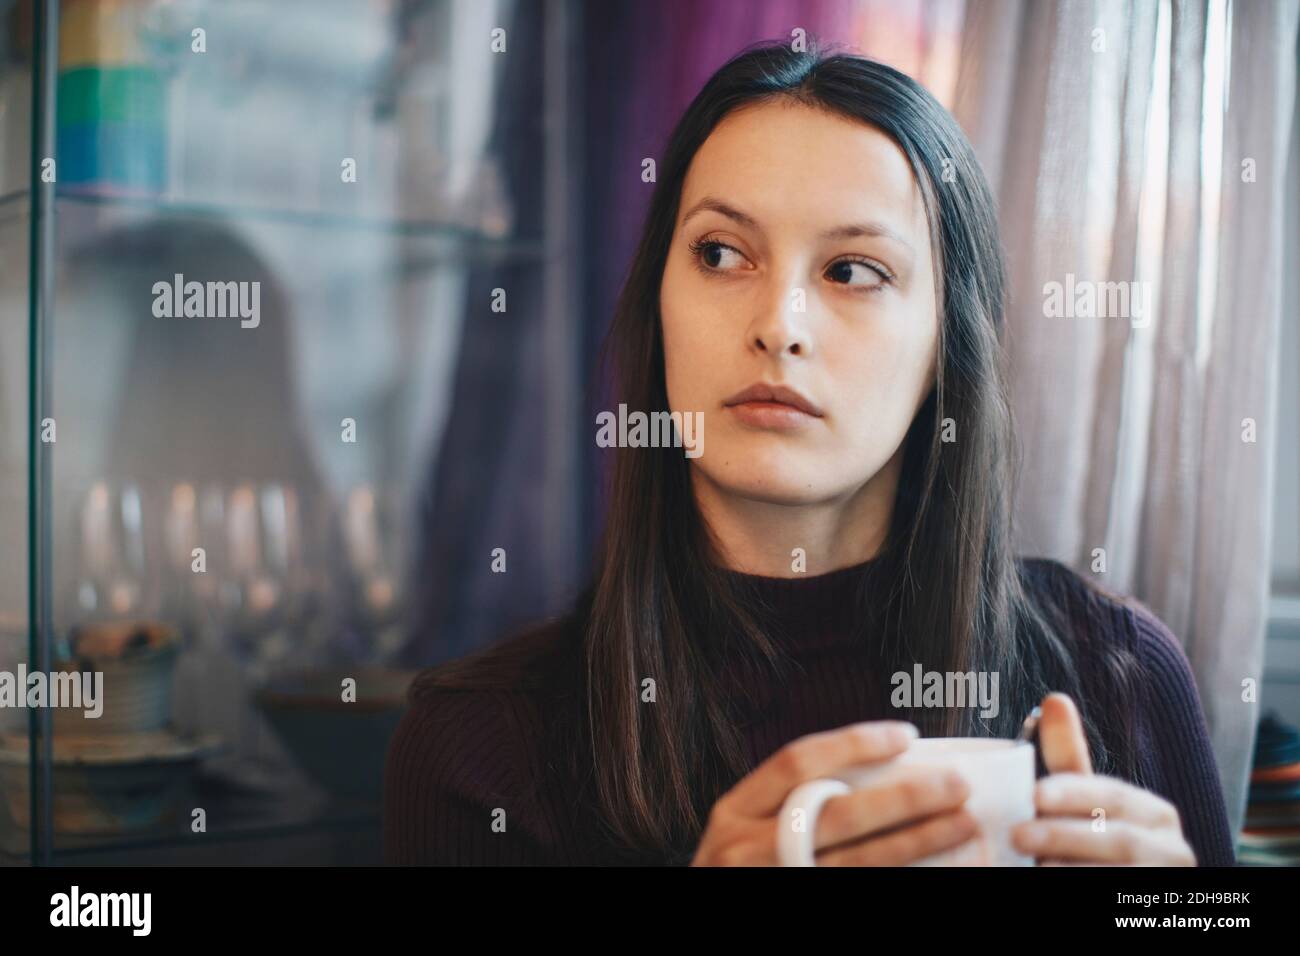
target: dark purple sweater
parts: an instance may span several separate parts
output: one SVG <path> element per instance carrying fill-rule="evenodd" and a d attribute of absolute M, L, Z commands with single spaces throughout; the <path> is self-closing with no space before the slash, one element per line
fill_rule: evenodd
<path fill-rule="evenodd" d="M 560 706 L 547 690 L 555 681 L 529 682 L 536 686 L 477 691 L 431 688 L 417 678 L 406 711 L 390 745 L 386 767 L 383 828 L 386 861 L 396 864 L 529 865 L 597 865 L 629 862 L 606 843 L 574 786 L 558 785 L 544 769 L 561 764 L 554 735 L 544 733 Z M 1173 803 L 1179 812 L 1185 835 L 1201 865 L 1232 865 L 1235 861 L 1222 792 L 1195 683 L 1184 653 L 1164 624 L 1140 604 L 1106 595 L 1057 562 L 1035 559 L 1020 562 L 1027 589 L 1067 610 L 1084 707 L 1130 708 L 1135 773 L 1129 778 Z M 812 577 L 785 579 L 743 577 L 757 588 L 781 621 L 778 640 L 800 666 L 780 687 L 747 687 L 757 702 L 757 717 L 743 727 L 752 767 L 797 737 L 865 720 L 896 719 L 889 692 L 852 625 L 855 589 L 869 564 Z M 577 666 L 582 627 L 572 616 L 542 626 L 514 640 L 528 642 L 565 667 Z M 1101 656 L 1123 647 L 1137 663 L 1139 685 L 1128 699 L 1116 699 L 1102 682 Z M 1106 739 L 1109 750 L 1127 746 L 1118 740 Z M 582 747 L 576 738 L 565 746 Z"/>

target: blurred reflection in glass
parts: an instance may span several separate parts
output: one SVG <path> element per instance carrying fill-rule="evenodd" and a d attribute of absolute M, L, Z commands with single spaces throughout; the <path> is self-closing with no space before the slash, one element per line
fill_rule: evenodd
<path fill-rule="evenodd" d="M 332 510 L 307 440 L 295 387 L 288 302 L 280 282 L 250 244 L 225 223 L 160 220 L 122 227 L 77 250 L 78 287 L 95 295 L 65 299 L 61 336 L 76 339 L 76 354 L 94 353 L 96 338 L 120 335 L 125 368 L 116 381 L 87 385 L 67 367 L 57 380 L 74 441 L 55 469 L 58 483 L 89 482 L 93 484 L 86 537 L 97 569 L 103 564 L 108 487 L 130 487 L 113 516 L 133 550 L 125 566 L 150 565 L 164 592 L 159 611 L 186 629 L 188 649 L 177 673 L 178 720 L 241 742 L 241 767 L 266 743 L 246 698 L 275 669 L 310 661 L 330 638 L 322 611 L 329 569 L 306 569 L 304 559 L 328 560 L 325 547 L 303 547 L 304 508 Z M 238 316 L 158 317 L 153 310 L 155 282 L 258 283 L 261 318 L 248 328 Z M 105 601 L 133 601 L 128 576 L 95 577 L 85 596 L 101 608 Z M 79 442 L 99 425 L 107 438 L 98 454 Z"/>

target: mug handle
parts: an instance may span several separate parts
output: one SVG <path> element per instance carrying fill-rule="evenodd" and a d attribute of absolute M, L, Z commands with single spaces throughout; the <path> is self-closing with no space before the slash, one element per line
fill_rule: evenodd
<path fill-rule="evenodd" d="M 782 866 L 798 866 L 811 867 L 816 865 L 814 840 L 817 819 L 825 802 L 832 797 L 851 792 L 851 787 L 839 779 L 817 779 L 798 786 L 789 794 L 782 806 L 778 819 L 776 846 L 778 863 Z M 794 816 L 796 809 L 804 812 L 803 829 L 795 829 Z"/>

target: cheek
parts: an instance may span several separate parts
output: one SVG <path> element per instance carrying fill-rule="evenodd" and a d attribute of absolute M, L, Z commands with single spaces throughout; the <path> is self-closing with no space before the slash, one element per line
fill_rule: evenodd
<path fill-rule="evenodd" d="M 670 407 L 675 410 L 703 410 L 703 397 L 707 392 L 712 370 L 719 367 L 718 356 L 723 344 L 721 324 L 711 312 L 710 299 L 699 292 L 692 276 L 671 265 L 666 268 L 660 295 L 660 310 L 666 384 Z"/>
<path fill-rule="evenodd" d="M 838 325 L 825 340 L 822 352 L 834 391 L 834 409 L 854 423 L 853 430 L 882 438 L 907 427 L 933 383 L 938 331 L 936 320 L 918 310 L 899 320 Z"/>

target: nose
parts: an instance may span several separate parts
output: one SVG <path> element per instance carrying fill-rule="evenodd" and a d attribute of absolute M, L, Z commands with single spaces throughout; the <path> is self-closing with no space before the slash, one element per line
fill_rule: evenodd
<path fill-rule="evenodd" d="M 765 353 L 774 358 L 807 357 L 811 354 L 812 340 L 807 324 L 807 295 L 805 291 L 788 284 L 774 294 L 773 300 L 760 309 L 747 331 L 748 347 L 758 353 Z"/>

